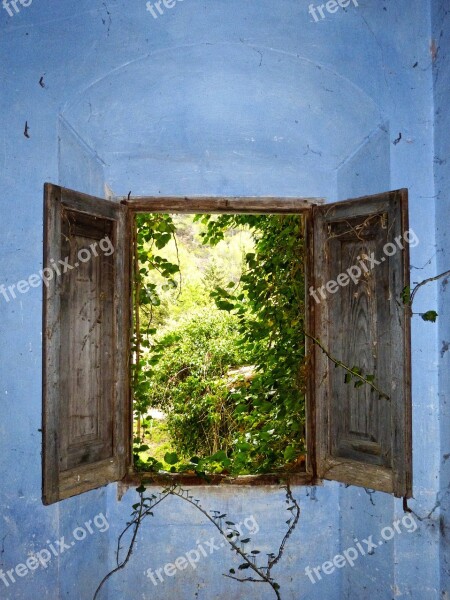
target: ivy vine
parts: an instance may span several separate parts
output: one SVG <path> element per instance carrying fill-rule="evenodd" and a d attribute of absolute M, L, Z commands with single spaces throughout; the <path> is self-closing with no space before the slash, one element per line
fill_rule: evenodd
<path fill-rule="evenodd" d="M 136 490 L 139 496 L 139 502 L 135 503 L 132 508 L 131 519 L 118 537 L 116 553 L 116 566 L 102 579 L 94 593 L 93 600 L 97 600 L 100 596 L 101 590 L 109 579 L 118 572 L 126 567 L 131 558 L 136 545 L 139 531 L 145 519 L 150 516 L 154 516 L 154 509 L 170 496 L 174 496 L 187 503 L 202 514 L 218 531 L 230 548 L 242 561 L 236 570 L 232 567 L 224 576 L 242 583 L 263 583 L 271 587 L 277 599 L 281 600 L 280 585 L 273 577 L 272 570 L 282 558 L 287 542 L 297 525 L 300 517 L 300 507 L 291 490 L 289 483 L 284 486 L 286 507 L 290 517 L 286 520 L 287 530 L 276 553 L 269 553 L 263 560 L 261 551 L 252 546 L 251 538 L 245 536 L 238 530 L 235 522 L 230 520 L 227 514 L 216 510 L 208 512 L 190 490 L 182 487 L 169 480 L 167 487 L 157 494 L 148 494 L 145 486 L 141 484 Z M 131 530 L 131 537 L 123 558 L 121 558 L 122 545 L 125 535 Z M 248 576 L 243 575 L 249 571 L 253 574 Z"/>

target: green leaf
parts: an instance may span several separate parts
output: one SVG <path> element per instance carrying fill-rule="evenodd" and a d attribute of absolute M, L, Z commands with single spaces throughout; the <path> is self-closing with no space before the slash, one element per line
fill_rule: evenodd
<path fill-rule="evenodd" d="M 180 271 L 179 266 L 175 264 L 168 263 L 164 265 L 164 270 L 165 274 L 174 274 L 179 272 Z"/>
<path fill-rule="evenodd" d="M 228 312 L 234 309 L 235 308 L 234 304 L 231 303 L 226 301 L 217 301 L 217 306 L 220 310 L 224 310 Z"/>
<path fill-rule="evenodd" d="M 294 447 L 293 446 L 289 446 L 285 449 L 284 454 L 284 460 L 287 462 L 291 461 L 296 455 L 296 451 Z"/>
<path fill-rule="evenodd" d="M 411 301 L 411 290 L 409 286 L 406 286 L 402 291 L 401 296 L 402 302 L 407 305 L 409 305 Z"/>
<path fill-rule="evenodd" d="M 218 461 L 218 462 L 227 461 L 228 459 L 227 455 L 225 451 L 222 450 L 217 452 L 210 457 L 211 460 Z"/>
<path fill-rule="evenodd" d="M 347 384 L 350 383 L 351 379 L 352 379 L 352 375 L 350 373 L 346 373 L 344 378 L 344 382 Z"/>
<path fill-rule="evenodd" d="M 162 233 L 156 240 L 156 248 L 161 249 L 165 247 L 172 237 L 170 233 Z"/>
<path fill-rule="evenodd" d="M 435 322 L 438 316 L 438 314 L 436 311 L 430 310 L 423 314 L 421 314 L 421 316 L 424 321 Z"/>
<path fill-rule="evenodd" d="M 176 452 L 167 452 L 164 457 L 164 461 L 168 464 L 170 465 L 174 465 L 179 462 L 179 458 Z"/>

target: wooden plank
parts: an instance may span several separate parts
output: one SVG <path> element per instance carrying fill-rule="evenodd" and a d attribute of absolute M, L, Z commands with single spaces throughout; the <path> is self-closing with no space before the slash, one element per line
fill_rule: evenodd
<path fill-rule="evenodd" d="M 88 465 L 78 466 L 74 468 L 60 473 L 59 482 L 60 489 L 58 500 L 66 499 L 106 485 L 113 481 L 117 481 L 117 462 L 113 459 L 107 459 Z"/>
<path fill-rule="evenodd" d="M 117 220 L 118 211 L 117 207 L 119 203 L 117 202 L 99 198 L 73 190 L 49 184 L 45 184 L 52 187 L 55 199 L 65 205 L 70 207 L 75 211 L 95 216 L 93 218 L 104 218 L 113 220 Z"/>
<path fill-rule="evenodd" d="M 349 460 L 341 461 L 329 457 L 321 463 L 322 475 L 323 478 L 357 486 L 376 490 L 391 493 L 395 487 L 394 480 L 394 475 L 392 469 L 367 464 L 362 470 L 360 462 Z M 368 481 L 374 482 L 375 486 L 368 485 Z"/>
<path fill-rule="evenodd" d="M 49 286 L 43 285 L 43 401 L 42 422 L 43 444 L 42 454 L 43 466 L 43 504 L 50 504 L 59 500 L 58 456 L 58 432 L 60 428 L 58 404 L 59 392 L 59 350 L 61 343 L 61 333 L 58 324 L 60 310 L 59 281 L 55 281 Z M 61 206 L 57 199 L 58 192 L 53 186 L 46 184 L 44 191 L 44 244 L 43 265 L 50 265 L 50 259 L 59 255 L 61 234 Z"/>
<path fill-rule="evenodd" d="M 311 207 L 324 203 L 324 198 L 307 198 L 245 197 L 131 197 L 122 200 L 122 204 L 137 212 L 153 212 L 199 214 L 203 213 L 210 214 L 231 213 L 254 214 L 295 214 L 309 211 Z"/>
<path fill-rule="evenodd" d="M 315 353 L 314 342 L 307 336 L 305 336 L 305 354 L 307 378 L 306 381 L 306 404 L 305 408 L 306 418 L 306 470 L 310 477 L 317 477 L 317 463 L 316 446 L 317 442 L 316 427 L 317 418 L 316 411 L 316 396 L 315 391 L 317 383 Z M 315 331 L 316 313 L 316 303 L 311 301 L 307 290 L 316 287 L 315 274 L 316 255 L 314 244 L 314 220 L 310 212 L 305 217 L 305 314 L 305 331 L 314 335 Z"/>
<path fill-rule="evenodd" d="M 412 473 L 409 312 L 401 303 L 402 288 L 409 284 L 409 248 L 405 241 L 401 250 L 394 242 L 408 230 L 406 189 L 314 208 L 309 226 L 309 237 L 312 246 L 308 271 L 308 288 L 315 290 L 315 296 L 309 295 L 308 325 L 310 334 L 320 341 L 330 354 L 350 367 L 360 366 L 365 374 L 374 375 L 377 386 L 390 398 L 379 397 L 366 383 L 360 389 L 344 382 L 344 370 L 337 368 L 321 349 L 309 342 L 309 351 L 314 369 L 308 392 L 308 428 L 315 441 L 308 443 L 309 469 L 320 477 L 391 492 L 398 496 L 410 496 L 412 492 Z M 361 270 L 360 280 L 355 284 L 351 281 L 341 286 L 323 287 L 355 265 Z M 373 256 L 379 262 L 364 270 L 362 255 Z M 390 257 L 383 253 L 386 243 L 393 244 L 395 252 Z"/>
<path fill-rule="evenodd" d="M 114 255 L 107 256 L 100 251 L 98 256 L 85 263 L 78 261 L 78 253 L 92 244 L 113 236 L 113 221 L 104 219 L 92 222 L 92 217 L 84 213 L 63 210 L 61 244 L 62 256 L 69 258 L 69 265 L 79 265 L 62 278 L 60 327 L 62 332 L 61 357 L 60 394 L 60 470 L 65 471 L 78 465 L 98 462 L 112 455 L 114 413 L 110 412 L 114 394 L 113 384 L 114 376 L 111 352 L 114 342 L 114 304 L 113 300 L 114 278 Z"/>
<path fill-rule="evenodd" d="M 389 351 L 385 351 L 383 342 L 389 333 L 390 319 L 389 286 L 385 285 L 389 278 L 389 261 L 385 261 L 376 267 L 376 273 L 365 273 L 356 286 L 351 282 L 327 299 L 330 321 L 334 325 L 329 330 L 328 347 L 333 356 L 338 356 L 345 364 L 362 368 L 363 372 L 375 376 L 376 381 L 387 381 Z M 388 466 L 392 461 L 390 436 L 391 402 L 384 398 L 379 399 L 369 386 L 364 385 L 357 389 L 344 383 L 344 372 L 339 372 L 330 383 L 330 412 L 341 415 L 330 422 L 331 450 L 332 455 Z M 328 225 L 329 263 L 330 280 L 353 265 L 361 267 L 360 258 L 364 255 L 380 256 L 384 244 L 388 241 L 387 212 L 381 212 L 373 218 L 364 215 L 344 221 L 332 222 Z"/>

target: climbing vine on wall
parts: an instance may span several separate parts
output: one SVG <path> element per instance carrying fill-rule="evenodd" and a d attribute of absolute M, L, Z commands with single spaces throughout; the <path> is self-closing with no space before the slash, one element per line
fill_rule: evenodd
<path fill-rule="evenodd" d="M 230 568 L 224 576 L 242 583 L 262 583 L 268 585 L 273 591 L 277 600 L 281 600 L 281 586 L 275 579 L 272 572 L 283 556 L 287 542 L 296 527 L 300 517 L 300 507 L 291 490 L 289 483 L 284 486 L 286 509 L 288 518 L 286 522 L 287 528 L 276 553 L 263 554 L 255 545 L 250 537 L 242 533 L 228 514 L 218 510 L 207 511 L 193 493 L 169 480 L 167 487 L 157 494 L 148 492 L 143 484 L 136 490 L 139 496 L 139 501 L 132 506 L 131 518 L 118 538 L 116 553 L 116 566 L 102 579 L 93 596 L 93 600 L 98 599 L 105 584 L 115 574 L 126 567 L 131 558 L 136 546 L 139 531 L 145 519 L 150 516 L 154 516 L 155 509 L 170 496 L 174 496 L 190 505 L 194 510 L 198 510 L 203 516 L 220 534 L 233 553 L 238 557 L 240 563 L 236 568 Z M 130 539 L 123 549 L 122 545 L 128 533 Z"/>

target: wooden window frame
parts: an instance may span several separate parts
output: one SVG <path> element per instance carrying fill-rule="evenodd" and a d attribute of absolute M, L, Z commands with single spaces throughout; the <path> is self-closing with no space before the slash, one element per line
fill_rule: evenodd
<path fill-rule="evenodd" d="M 133 228 L 136 214 L 164 213 L 175 214 L 217 214 L 298 215 L 304 217 L 304 229 L 305 235 L 307 230 L 307 220 L 311 212 L 312 207 L 324 204 L 325 200 L 321 198 L 243 197 L 148 197 L 122 198 L 120 203 L 130 210 L 130 224 Z M 228 485 L 251 486 L 277 485 L 288 479 L 292 485 L 312 485 L 320 482 L 316 478 L 311 465 L 297 471 L 273 474 L 269 473 L 265 474 L 232 476 L 216 474 L 208 476 L 209 485 Z M 143 483 L 150 485 L 163 485 L 167 483 L 167 475 L 161 476 L 156 473 L 137 472 L 132 463 L 125 478 L 119 482 L 119 497 L 123 495 L 128 488 Z M 201 477 L 191 474 L 175 473 L 169 475 L 171 480 L 181 485 L 196 486 L 205 485 L 205 481 Z M 307 425 L 306 430 L 313 429 Z"/>
<path fill-rule="evenodd" d="M 124 243 L 129 245 L 123 262 L 122 292 L 128 295 L 128 314 L 122 316 L 129 335 L 127 340 L 121 335 L 131 357 L 130 342 L 133 327 L 131 299 L 132 291 L 131 277 L 132 269 L 131 243 L 136 214 L 141 213 L 200 214 L 258 214 L 301 215 L 304 219 L 306 243 L 308 250 L 305 274 L 306 301 L 305 305 L 307 329 L 315 333 L 317 326 L 316 318 L 320 311 L 315 309 L 307 293 L 310 282 L 315 282 L 315 260 L 320 251 L 316 244 L 325 243 L 317 234 L 315 222 L 337 206 L 342 207 L 351 202 L 355 205 L 374 200 L 375 195 L 326 205 L 321 198 L 241 197 L 137 197 L 115 198 L 114 202 L 92 197 L 46 183 L 45 189 L 46 207 L 46 237 L 57 238 L 50 199 L 72 194 L 78 211 L 83 212 L 83 201 L 105 202 L 104 214 L 108 215 L 114 206 L 123 208 L 126 227 Z M 306 467 L 303 471 L 241 476 L 211 475 L 208 483 L 215 485 L 276 485 L 288 479 L 292 485 L 316 485 L 329 477 L 322 467 L 325 459 L 323 448 L 317 451 L 318 440 L 323 445 L 324 434 L 317 419 L 324 417 L 323 406 L 317 406 L 324 399 L 316 389 L 317 381 L 312 372 L 308 379 L 306 405 L 306 436 L 307 448 Z M 49 306 L 49 291 L 44 289 L 44 348 L 43 475 L 44 503 L 48 504 L 109 483 L 106 476 L 96 485 L 72 485 L 75 491 L 58 494 L 58 482 L 54 470 L 56 463 L 55 437 L 58 420 L 54 413 L 57 400 L 49 401 L 49 389 L 57 377 L 57 367 L 50 347 L 52 340 L 47 340 L 49 328 L 57 317 L 57 308 Z M 399 468 L 405 467 L 406 472 L 398 485 L 383 485 L 378 489 L 400 496 L 410 497 L 412 492 L 410 385 L 410 330 L 406 307 L 403 318 L 404 386 L 404 404 L 400 411 L 405 430 L 399 445 L 392 446 L 401 451 L 398 469 L 393 471 L 394 476 L 399 474 Z M 147 485 L 165 485 L 168 476 L 135 471 L 132 458 L 132 423 L 131 370 L 129 365 L 121 377 L 127 389 L 125 396 L 127 405 L 122 407 L 122 413 L 127 419 L 127 447 L 121 462 L 124 476 L 110 480 L 119 482 L 119 497 L 130 487 L 143 482 Z M 405 232 L 408 224 L 407 205 L 407 189 L 378 195 L 383 198 L 385 208 L 391 202 L 397 205 L 398 225 Z M 306 339 L 306 359 L 312 370 L 320 363 L 319 348 Z M 205 481 L 196 475 L 170 474 L 172 481 L 185 485 L 205 485 Z M 351 470 L 349 480 L 339 476 L 329 478 L 356 485 L 363 485 L 365 479 Z M 409 253 L 406 247 L 403 257 L 403 281 L 409 282 Z M 52 249 L 51 240 L 45 239 L 44 266 L 48 265 Z M 120 361 L 124 369 L 124 359 Z"/>

